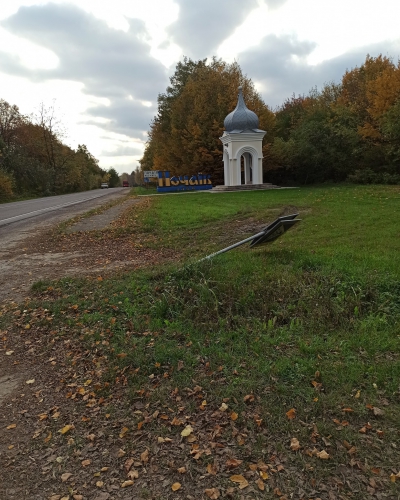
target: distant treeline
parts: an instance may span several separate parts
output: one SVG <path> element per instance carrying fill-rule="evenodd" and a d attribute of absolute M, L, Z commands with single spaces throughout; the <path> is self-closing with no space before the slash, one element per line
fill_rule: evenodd
<path fill-rule="evenodd" d="M 340 83 L 328 83 L 320 90 L 312 89 L 307 96 L 293 96 L 273 111 L 262 101 L 251 80 L 244 75 L 238 63 L 228 64 L 215 58 L 209 64 L 205 59 L 196 62 L 186 58 L 178 64 L 166 93 L 158 95 L 158 112 L 150 127 L 149 138 L 141 164 L 142 170 L 168 170 L 176 174 L 211 173 L 215 184 L 223 183 L 222 145 L 218 138 L 223 134 L 224 117 L 236 107 L 238 86 L 242 85 L 247 106 L 258 114 L 261 128 L 267 131 L 263 144 L 264 166 L 264 180 L 280 184 L 352 181 L 362 183 L 400 183 L 400 65 L 381 55 L 375 58 L 368 56 L 362 66 L 346 71 Z"/>
<path fill-rule="evenodd" d="M 23 196 L 42 196 L 88 190 L 100 187 L 102 180 L 108 180 L 111 173 L 101 169 L 98 164 L 98 160 L 90 153 L 85 145 L 79 145 L 76 151 L 62 142 L 63 133 L 54 115 L 54 109 L 41 106 L 37 116 L 31 118 L 21 114 L 18 107 L 0 99 L 0 201 Z"/>

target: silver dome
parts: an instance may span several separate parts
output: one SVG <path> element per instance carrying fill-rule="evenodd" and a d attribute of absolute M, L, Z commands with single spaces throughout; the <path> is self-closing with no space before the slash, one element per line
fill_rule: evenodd
<path fill-rule="evenodd" d="M 238 102 L 236 107 L 231 113 L 227 115 L 224 121 L 224 125 L 226 132 L 232 132 L 236 133 L 245 132 L 259 132 L 259 120 L 257 115 L 252 111 L 248 109 L 244 101 L 242 91 L 242 87 L 239 87 Z"/>

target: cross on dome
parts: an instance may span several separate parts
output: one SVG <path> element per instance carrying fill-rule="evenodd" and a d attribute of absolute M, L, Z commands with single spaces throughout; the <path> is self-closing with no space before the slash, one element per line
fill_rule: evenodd
<path fill-rule="evenodd" d="M 226 132 L 230 133 L 253 132 L 262 132 L 259 129 L 259 120 L 257 115 L 252 111 L 248 109 L 245 103 L 243 96 L 242 90 L 242 86 L 239 86 L 238 100 L 236 108 L 230 113 L 226 117 L 224 121 L 224 125 Z"/>

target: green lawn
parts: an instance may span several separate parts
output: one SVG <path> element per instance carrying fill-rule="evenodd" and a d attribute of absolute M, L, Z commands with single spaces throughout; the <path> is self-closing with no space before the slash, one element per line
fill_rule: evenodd
<path fill-rule="evenodd" d="M 276 452 L 285 455 L 289 465 L 299 471 L 312 467 L 310 474 L 320 482 L 335 476 L 338 465 L 350 468 L 357 462 L 370 464 L 363 473 L 369 479 L 371 467 L 381 469 L 385 491 L 398 492 L 388 478 L 399 463 L 400 435 L 400 250 L 400 187 L 343 185 L 246 193 L 198 194 L 152 197 L 149 208 L 141 213 L 140 222 L 126 232 L 156 248 L 169 247 L 179 252 L 180 258 L 174 265 L 154 264 L 151 269 L 97 281 L 65 279 L 56 284 L 39 284 L 35 287 L 40 305 L 53 313 L 59 336 L 73 337 L 87 348 L 96 349 L 96 359 L 102 359 L 99 395 L 108 398 L 113 392 L 116 378 L 126 377 L 127 393 L 134 400 L 140 393 L 151 404 L 171 404 L 170 393 L 173 388 L 183 394 L 187 388 L 201 387 L 201 397 L 183 398 L 182 404 L 195 425 L 202 399 L 215 412 L 225 399 L 248 446 L 238 441 L 238 452 L 254 461 L 265 459 L 265 451 L 272 443 Z M 196 263 L 199 258 L 257 232 L 257 228 L 281 215 L 298 212 L 302 221 L 280 239 L 270 245 L 253 249 L 242 247 L 206 262 Z M 155 433 L 171 433 L 161 420 L 149 423 Z M 301 452 L 295 453 L 288 447 L 293 436 L 301 442 Z M 286 484 L 287 492 L 294 491 L 297 472 Z M 343 498 L 369 498 L 363 490 L 352 494 Z M 322 449 L 329 453 L 330 460 L 314 458 Z M 290 420 L 285 413 L 295 409 L 295 418 Z M 350 455 L 346 442 L 356 449 Z M 141 419 L 132 416 L 132 426 Z"/>

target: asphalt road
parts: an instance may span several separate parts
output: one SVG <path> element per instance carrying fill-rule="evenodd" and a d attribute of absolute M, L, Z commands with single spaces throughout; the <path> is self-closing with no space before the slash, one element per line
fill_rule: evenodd
<path fill-rule="evenodd" d="M 95 200 L 103 202 L 106 202 L 108 198 L 112 198 L 117 194 L 121 195 L 125 192 L 128 192 L 128 188 L 113 188 L 111 189 L 100 189 L 83 192 L 35 199 L 12 203 L 0 204 L 0 226 L 9 225 L 23 220 L 37 217 L 47 213 L 60 211 L 68 207 Z M 100 200 L 96 199 L 103 198 Z"/>

